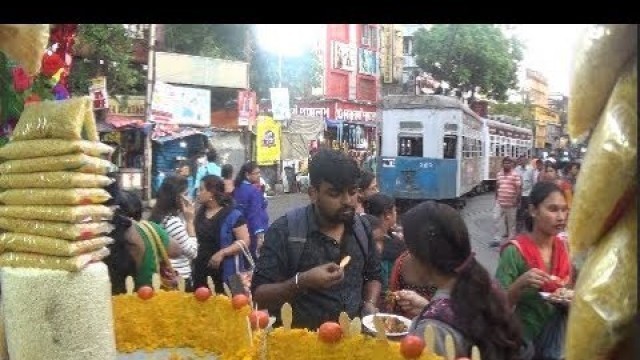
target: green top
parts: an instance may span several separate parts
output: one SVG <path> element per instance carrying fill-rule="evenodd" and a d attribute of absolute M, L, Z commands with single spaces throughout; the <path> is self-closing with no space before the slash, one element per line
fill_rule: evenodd
<path fill-rule="evenodd" d="M 515 311 L 522 324 L 525 339 L 529 340 L 533 340 L 538 336 L 545 325 L 551 318 L 557 310 L 554 306 L 543 299 L 536 288 L 525 288 L 522 292 L 520 298 L 517 303 Z M 496 273 L 496 279 L 506 291 L 518 278 L 529 270 L 529 266 L 523 257 L 514 245 L 510 245 L 505 248 L 500 257 L 498 267 Z"/>
<path fill-rule="evenodd" d="M 143 240 L 144 244 L 144 252 L 141 265 L 136 275 L 135 284 L 136 289 L 145 285 L 152 285 L 152 276 L 157 270 L 157 265 L 151 242 L 152 240 L 148 238 L 142 230 L 139 224 L 135 224 L 136 230 Z M 148 221 L 156 231 L 166 249 L 168 248 L 170 239 L 166 231 L 159 225 L 154 222 Z"/>

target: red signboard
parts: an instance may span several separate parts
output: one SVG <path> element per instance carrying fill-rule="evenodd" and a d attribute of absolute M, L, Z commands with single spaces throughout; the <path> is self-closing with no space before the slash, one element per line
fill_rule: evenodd
<path fill-rule="evenodd" d="M 257 114 L 256 93 L 252 91 L 248 90 L 243 90 L 238 92 L 238 126 L 244 126 L 255 125 L 255 122 Z"/>

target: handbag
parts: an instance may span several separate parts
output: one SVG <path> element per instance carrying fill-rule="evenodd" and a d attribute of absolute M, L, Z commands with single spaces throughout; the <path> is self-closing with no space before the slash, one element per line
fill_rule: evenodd
<path fill-rule="evenodd" d="M 233 243 L 237 243 L 241 249 L 241 253 L 234 255 L 235 268 L 236 270 L 235 274 L 231 275 L 228 282 L 231 289 L 232 293 L 241 293 L 250 294 L 250 290 L 253 272 L 255 268 L 255 262 L 249 250 L 244 242 L 238 240 Z M 248 267 L 241 266 L 241 257 L 244 257 L 245 261 L 248 265 Z"/>
<path fill-rule="evenodd" d="M 174 290 L 178 289 L 179 275 L 175 269 L 172 266 L 164 245 L 161 240 L 157 232 L 151 224 L 146 221 L 137 222 L 145 235 L 149 240 L 156 262 L 156 272 L 159 274 L 161 282 L 161 288 L 165 290 Z"/>

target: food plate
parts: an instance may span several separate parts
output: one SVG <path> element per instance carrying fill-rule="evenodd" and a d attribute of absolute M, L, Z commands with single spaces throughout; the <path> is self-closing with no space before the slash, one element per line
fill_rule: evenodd
<path fill-rule="evenodd" d="M 382 317 L 385 322 L 385 327 L 387 327 L 387 321 L 390 321 L 389 326 L 393 323 L 398 324 L 402 324 L 399 326 L 404 326 L 404 331 L 386 331 L 386 336 L 392 337 L 403 336 L 407 334 L 411 324 L 411 320 L 405 317 L 393 314 L 383 313 L 376 314 L 368 315 L 362 319 L 362 323 L 368 331 L 372 333 L 376 333 L 374 322 L 374 316 Z"/>
<path fill-rule="evenodd" d="M 554 303 L 561 304 L 569 304 L 571 303 L 571 299 L 557 296 L 556 294 L 547 292 L 540 292 L 541 297 L 547 301 Z"/>

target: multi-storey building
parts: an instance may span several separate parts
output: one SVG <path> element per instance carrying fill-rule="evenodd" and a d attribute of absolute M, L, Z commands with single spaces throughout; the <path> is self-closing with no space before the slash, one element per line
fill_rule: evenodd
<path fill-rule="evenodd" d="M 560 140 L 561 130 L 560 118 L 557 112 L 550 108 L 548 104 L 549 94 L 547 79 L 540 72 L 526 68 L 524 90 L 527 98 L 532 106 L 535 124 L 535 142 L 534 147 L 537 149 L 549 149 L 555 147 L 552 145 Z"/>

